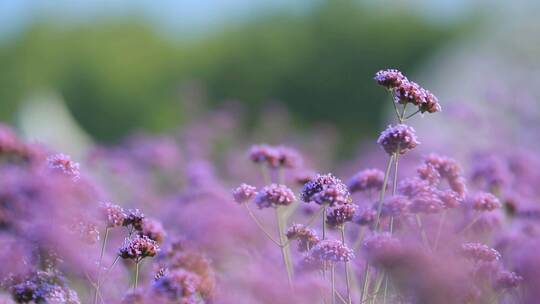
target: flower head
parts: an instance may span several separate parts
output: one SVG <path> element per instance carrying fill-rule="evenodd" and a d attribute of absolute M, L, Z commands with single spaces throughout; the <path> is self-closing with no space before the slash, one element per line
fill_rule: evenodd
<path fill-rule="evenodd" d="M 166 236 L 166 233 L 161 222 L 157 221 L 157 220 L 145 218 L 142 223 L 141 228 L 141 229 L 138 233 L 142 236 L 146 236 L 151 239 L 155 241 L 159 244 L 162 244 Z"/>
<path fill-rule="evenodd" d="M 497 290 L 502 290 L 515 288 L 519 285 L 522 280 L 523 282 L 523 277 L 520 276 L 514 272 L 506 271 L 500 271 L 495 278 L 494 287 Z"/>
<path fill-rule="evenodd" d="M 159 250 L 158 244 L 153 240 L 146 236 L 135 235 L 132 239 L 126 239 L 123 246 L 119 249 L 119 256 L 125 259 L 132 259 L 138 261 L 146 257 L 152 257 L 156 255 Z"/>
<path fill-rule="evenodd" d="M 232 194 L 235 201 L 239 204 L 245 203 L 246 202 L 250 200 L 257 194 L 256 189 L 255 187 L 244 183 L 243 182 L 240 186 L 233 190 Z"/>
<path fill-rule="evenodd" d="M 340 241 L 327 239 L 321 241 L 317 244 L 310 250 L 309 255 L 313 258 L 319 261 L 334 262 L 347 262 L 353 259 L 354 255 L 353 251 L 346 246 Z"/>
<path fill-rule="evenodd" d="M 70 177 L 74 180 L 78 180 L 80 177 L 79 164 L 71 160 L 70 156 L 61 153 L 59 154 L 55 154 L 48 157 L 47 160 L 49 168 L 54 169 L 52 170 L 57 170 Z"/>
<path fill-rule="evenodd" d="M 388 198 L 383 202 L 381 212 L 381 216 L 385 216 L 398 217 L 409 212 L 409 207 L 410 209 L 411 204 L 410 200 L 405 196 L 399 195 L 395 195 Z"/>
<path fill-rule="evenodd" d="M 130 209 L 127 211 L 127 215 L 125 219 L 124 218 L 123 226 L 130 226 L 130 225 L 136 230 L 141 231 L 142 229 L 142 224 L 145 217 L 143 213 L 138 209 Z"/>
<path fill-rule="evenodd" d="M 376 73 L 374 79 L 378 84 L 387 88 L 387 89 L 391 89 L 397 87 L 399 87 L 403 83 L 408 81 L 406 77 L 398 70 L 394 69 L 388 69 L 386 70 L 381 70 Z"/>
<path fill-rule="evenodd" d="M 342 204 L 336 205 L 328 208 L 326 216 L 326 223 L 331 226 L 336 227 L 341 226 L 347 222 L 352 221 L 358 208 L 356 204 Z"/>
<path fill-rule="evenodd" d="M 340 204 L 348 204 L 351 200 L 350 194 L 346 185 L 342 183 L 342 181 L 331 174 L 327 174 L 323 175 L 319 174 L 316 178 L 305 184 L 301 192 L 301 200 L 308 203 L 312 201 L 320 205 L 327 204 L 331 205 Z"/>
<path fill-rule="evenodd" d="M 466 243 L 461 245 L 461 254 L 465 257 L 472 260 L 479 262 L 479 261 L 488 262 L 499 260 L 501 256 L 498 251 L 489 247 L 486 245 L 479 243 Z"/>
<path fill-rule="evenodd" d="M 379 191 L 383 188 L 384 172 L 378 169 L 366 169 L 357 173 L 350 179 L 348 183 L 348 187 L 351 192 L 363 191 L 367 191 L 372 190 Z"/>
<path fill-rule="evenodd" d="M 182 300 L 183 298 L 190 297 L 196 293 L 200 282 L 199 276 L 191 272 L 187 271 L 183 269 L 177 269 L 169 272 L 165 275 L 157 279 L 154 283 L 152 287 L 155 292 L 159 294 L 167 297 L 172 300 Z"/>
<path fill-rule="evenodd" d="M 288 186 L 277 184 L 272 184 L 265 187 L 260 191 L 256 194 L 254 201 L 260 209 L 265 208 L 271 207 L 286 206 L 291 204 L 296 200 L 295 196 L 292 190 L 287 187 Z"/>
<path fill-rule="evenodd" d="M 377 142 L 387 153 L 391 155 L 395 153 L 404 154 L 409 151 L 415 148 L 419 143 L 416 136 L 414 128 L 410 126 L 403 124 L 399 124 L 394 126 L 388 126 L 388 128 L 382 132 Z"/>
<path fill-rule="evenodd" d="M 476 194 L 470 198 L 470 203 L 473 209 L 479 211 L 492 211 L 501 207 L 501 203 L 497 197 L 490 193 L 481 192 Z"/>
<path fill-rule="evenodd" d="M 285 168 L 296 168 L 300 166 L 302 162 L 302 159 L 299 153 L 294 149 L 284 146 L 272 146 L 264 144 L 262 145 L 255 145 L 251 147 L 249 154 L 250 159 L 255 163 L 261 164 L 265 164 L 269 167 L 272 168 L 284 167 Z"/>
<path fill-rule="evenodd" d="M 301 224 L 294 224 L 286 230 L 286 235 L 289 240 L 298 240 L 298 249 L 301 253 L 309 250 L 320 241 L 319 237 L 317 235 L 314 230 L 307 227 Z"/>
<path fill-rule="evenodd" d="M 111 228 L 123 226 L 126 219 L 127 215 L 124 209 L 118 205 L 107 202 L 100 203 L 100 208 L 102 212 L 107 223 L 107 227 Z"/>
<path fill-rule="evenodd" d="M 384 232 L 380 233 L 376 233 L 365 237 L 363 242 L 362 247 L 368 259 L 376 261 L 390 253 L 396 252 L 399 248 L 401 244 L 400 244 L 399 240 L 394 237 L 391 234 Z"/>
<path fill-rule="evenodd" d="M 372 225 L 375 221 L 377 216 L 377 211 L 373 208 L 366 208 L 357 212 L 354 218 L 353 219 L 354 222 L 362 226 Z"/>

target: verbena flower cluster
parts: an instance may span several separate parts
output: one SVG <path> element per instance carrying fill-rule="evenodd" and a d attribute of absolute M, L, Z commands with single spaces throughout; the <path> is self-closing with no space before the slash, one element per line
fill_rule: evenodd
<path fill-rule="evenodd" d="M 332 137 L 319 132 L 315 139 L 289 140 L 298 150 L 285 145 L 248 145 L 261 139 L 238 133 L 237 117 L 225 109 L 198 117 L 171 136 L 133 135 L 117 145 L 93 147 L 86 155 L 69 155 L 50 150 L 46 145 L 25 143 L 9 126 L 0 124 L 0 268 L 0 303 L 183 304 L 242 303 L 359 303 L 368 304 L 391 303 L 538 303 L 540 280 L 540 232 L 540 154 L 501 146 L 483 152 L 442 146 L 447 155 L 426 153 L 428 134 L 420 128 L 418 134 L 408 123 L 419 113 L 435 113 L 441 110 L 437 97 L 396 70 L 379 71 L 374 81 L 390 92 L 395 118 L 375 142 L 383 149 L 361 150 L 358 159 L 335 164 L 325 157 L 332 154 Z M 332 173 L 318 173 L 317 167 L 332 168 Z"/>

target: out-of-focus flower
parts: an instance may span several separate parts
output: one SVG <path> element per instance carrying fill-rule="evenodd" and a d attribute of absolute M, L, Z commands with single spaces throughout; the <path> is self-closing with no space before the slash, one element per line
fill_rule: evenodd
<path fill-rule="evenodd" d="M 405 214 L 409 211 L 411 204 L 410 200 L 405 196 L 399 195 L 395 195 L 388 198 L 383 202 L 381 212 L 381 216 L 386 217 L 386 216 L 397 217 L 401 216 Z"/>
<path fill-rule="evenodd" d="M 398 87 L 403 83 L 408 81 L 407 79 L 399 70 L 395 69 L 388 69 L 384 70 L 381 70 L 376 73 L 374 79 L 378 84 L 387 88 L 388 89 L 390 89 Z"/>
<path fill-rule="evenodd" d="M 246 202 L 252 199 L 257 193 L 256 188 L 253 186 L 243 183 L 240 186 L 233 190 L 232 194 L 235 201 L 239 204 L 245 203 Z"/>
<path fill-rule="evenodd" d="M 509 168 L 509 164 L 502 158 L 493 154 L 489 154 L 487 155 L 477 155 L 474 159 L 471 176 L 472 180 L 478 183 L 483 183 L 489 192 L 495 188 L 506 186 L 511 182 L 513 175 Z"/>
<path fill-rule="evenodd" d="M 409 151 L 415 148 L 419 144 L 420 144 L 416 137 L 416 133 L 413 127 L 403 124 L 398 124 L 394 126 L 389 125 L 387 129 L 383 131 L 377 141 L 378 144 L 390 155 L 395 153 L 404 154 Z"/>
<path fill-rule="evenodd" d="M 377 211 L 373 208 L 364 208 L 363 210 L 357 211 L 355 216 L 352 221 L 362 226 L 372 225 L 375 221 L 377 216 Z"/>
<path fill-rule="evenodd" d="M 496 290 L 500 290 L 511 289 L 516 288 L 520 284 L 523 279 L 523 278 L 514 272 L 506 271 L 502 271 L 497 274 L 494 284 L 494 289 Z"/>
<path fill-rule="evenodd" d="M 107 202 L 100 203 L 100 208 L 104 216 L 107 223 L 107 227 L 111 228 L 123 226 L 126 219 L 127 215 L 124 209 L 118 205 Z"/>
<path fill-rule="evenodd" d="M 490 262 L 498 260 L 502 257 L 501 256 L 498 251 L 483 244 L 479 243 L 466 243 L 461 245 L 461 254 L 465 257 L 472 260 L 477 261 Z"/>
<path fill-rule="evenodd" d="M 310 250 L 309 255 L 313 258 L 319 261 L 336 263 L 337 262 L 347 262 L 353 259 L 354 255 L 353 251 L 346 246 L 340 241 L 327 239 L 328 240 L 323 240 L 318 243 Z"/>
<path fill-rule="evenodd" d="M 96 225 L 91 223 L 86 222 L 82 220 L 78 220 L 69 225 L 69 229 L 71 232 L 76 234 L 79 239 L 84 242 L 90 244 L 94 244 L 99 241 L 99 232 Z"/>
<path fill-rule="evenodd" d="M 145 218 L 144 214 L 138 209 L 130 209 L 127 211 L 127 215 L 125 218 L 123 222 L 123 226 L 127 226 L 126 227 L 131 225 L 135 230 L 141 231 L 144 218 Z"/>
<path fill-rule="evenodd" d="M 286 206 L 292 204 L 296 199 L 293 191 L 284 185 L 276 184 L 272 184 L 264 187 L 256 194 L 254 201 L 257 206 L 261 209 L 271 207 Z"/>
<path fill-rule="evenodd" d="M 362 248 L 367 258 L 375 262 L 377 262 L 383 258 L 388 254 L 395 253 L 399 250 L 400 244 L 399 240 L 390 234 L 386 232 L 382 232 L 380 233 L 375 233 L 371 235 L 365 237 L 362 244 Z"/>
<path fill-rule="evenodd" d="M 357 173 L 349 180 L 348 185 L 350 192 L 365 191 L 371 191 L 369 190 L 380 191 L 383 186 L 384 176 L 384 172 L 378 169 L 366 169 Z"/>
<path fill-rule="evenodd" d="M 183 298 L 190 297 L 195 294 L 197 290 L 197 286 L 200 282 L 199 277 L 195 274 L 185 270 L 181 269 L 176 270 L 172 271 L 161 277 L 154 282 L 152 287 L 154 291 L 159 294 L 167 296 L 171 300 L 181 301 Z"/>
<path fill-rule="evenodd" d="M 463 197 L 466 191 L 465 180 L 463 176 L 463 171 L 459 165 L 455 160 L 448 157 L 442 156 L 432 153 L 426 157 L 422 166 L 417 169 L 420 178 L 429 181 L 433 185 L 439 184 L 441 178 L 446 180 L 451 189 L 461 196 Z"/>
<path fill-rule="evenodd" d="M 347 222 L 352 221 L 358 208 L 356 204 L 342 204 L 336 205 L 328 208 L 326 216 L 326 223 L 331 226 L 336 227 L 341 226 Z"/>
<path fill-rule="evenodd" d="M 157 243 L 153 240 L 146 236 L 141 236 L 137 235 L 130 239 L 126 239 L 123 246 L 119 249 L 119 256 L 125 259 L 132 259 L 138 261 L 146 257 L 152 257 L 156 255 L 159 251 L 159 247 Z"/>
<path fill-rule="evenodd" d="M 497 197 L 490 193 L 481 192 L 474 195 L 470 198 L 469 199 L 469 203 L 474 210 L 481 211 L 492 211 L 501 207 L 501 203 Z"/>
<path fill-rule="evenodd" d="M 301 192 L 301 199 L 305 202 L 314 202 L 320 205 L 327 204 L 331 206 L 338 204 L 347 204 L 351 202 L 350 194 L 346 185 L 342 181 L 331 174 L 327 174 L 323 175 L 319 174 L 316 178 L 305 184 Z"/>
<path fill-rule="evenodd" d="M 157 244 L 162 244 L 166 236 L 166 232 L 162 225 L 160 221 L 154 219 L 150 219 L 146 218 L 142 221 L 141 229 L 138 233 L 142 236 L 146 236 L 151 239 L 155 241 L 156 241 Z"/>
<path fill-rule="evenodd" d="M 80 177 L 80 170 L 79 172 L 80 165 L 77 163 L 71 160 L 70 156 L 60 153 L 59 154 L 55 154 L 48 157 L 47 161 L 50 168 L 54 170 L 57 170 L 70 177 L 74 180 L 78 180 Z"/>
<path fill-rule="evenodd" d="M 255 145 L 251 147 L 249 154 L 250 159 L 255 163 L 260 164 L 265 164 L 271 168 L 276 168 L 280 167 L 293 169 L 301 166 L 302 162 L 302 158 L 296 150 L 289 147 L 283 146 L 278 146 L 276 147 L 264 144 L 260 145 Z"/>
<path fill-rule="evenodd" d="M 286 230 L 286 235 L 289 240 L 298 240 L 298 250 L 301 252 L 309 251 L 313 246 L 317 244 L 320 240 L 315 231 L 301 224 L 294 224 Z"/>
<path fill-rule="evenodd" d="M 75 291 L 68 286 L 64 277 L 54 270 L 49 270 L 47 271 L 39 271 L 33 272 L 30 276 L 11 286 L 11 292 L 14 299 L 19 303 L 54 303 L 77 304 L 81 303 Z"/>

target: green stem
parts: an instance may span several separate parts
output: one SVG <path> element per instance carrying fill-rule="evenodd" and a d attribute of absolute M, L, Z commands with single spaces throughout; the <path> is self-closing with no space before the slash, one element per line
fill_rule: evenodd
<path fill-rule="evenodd" d="M 289 262 L 288 253 L 287 254 L 288 248 L 288 246 L 280 246 L 280 248 L 284 265 L 287 273 L 287 277 L 289 285 L 292 289 L 292 268 Z M 283 230 L 283 222 L 282 217 L 280 213 L 280 207 L 279 207 L 275 210 L 277 225 L 278 223 L 278 231 L 281 245 L 286 243 L 286 237 Z"/>
<path fill-rule="evenodd" d="M 391 167 L 393 160 L 393 155 L 389 158 L 385 172 L 385 174 L 381 191 L 380 195 L 379 202 L 377 209 L 377 214 L 376 218 L 375 231 L 379 231 L 380 221 L 380 217 L 382 209 L 382 205 L 384 200 L 387 184 L 388 186 L 388 180 Z"/>
<path fill-rule="evenodd" d="M 370 266 L 368 261 L 366 261 L 366 263 L 364 271 L 364 279 L 362 291 L 361 296 L 361 302 L 364 303 L 367 299 L 368 294 L 369 290 L 370 280 Z"/>
<path fill-rule="evenodd" d="M 251 218 L 255 223 L 268 239 L 272 241 L 275 244 L 280 247 L 284 245 L 283 244 L 275 240 L 271 235 L 264 227 L 263 225 L 253 213 L 252 211 L 247 204 L 246 202 L 244 205 L 248 213 Z"/>
<path fill-rule="evenodd" d="M 101 273 L 102 262 L 108 237 L 109 231 L 109 227 L 106 227 L 105 232 L 105 233 L 101 248 L 100 255 L 98 262 L 98 273 L 97 284 L 95 289 L 94 300 L 94 304 L 96 304 L 98 300 L 98 296 L 100 287 Z"/>

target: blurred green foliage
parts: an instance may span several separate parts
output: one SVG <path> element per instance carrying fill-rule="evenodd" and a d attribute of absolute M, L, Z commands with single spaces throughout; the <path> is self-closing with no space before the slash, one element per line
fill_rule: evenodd
<path fill-rule="evenodd" d="M 183 114 L 177 88 L 184 82 L 197 79 L 206 85 L 211 106 L 229 98 L 240 99 L 248 107 L 251 119 L 272 99 L 285 103 L 300 124 L 307 125 L 313 121 L 324 121 L 336 124 L 347 138 L 360 138 L 371 135 L 374 130 L 380 126 L 381 108 L 388 96 L 372 82 L 372 76 L 379 68 L 396 67 L 410 73 L 426 57 L 461 32 L 455 25 L 435 25 L 409 12 L 397 11 L 373 11 L 347 1 L 333 1 L 321 5 L 304 15 L 276 14 L 242 23 L 195 41 L 175 41 L 156 32 L 138 20 L 114 20 L 74 27 L 63 28 L 50 21 L 36 24 L 9 43 L 0 48 L 0 102 L 2 106 L 0 119 L 10 119 L 19 101 L 35 91 L 51 88 L 61 93 L 73 114 L 85 129 L 100 140 L 113 141 L 136 127 L 157 130 L 170 128 L 181 122 Z"/>

